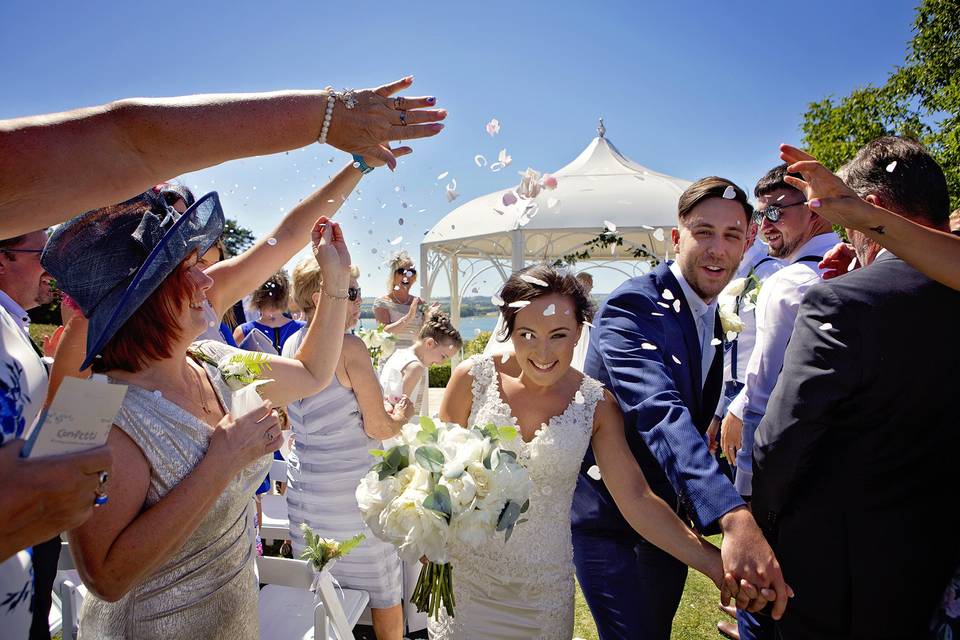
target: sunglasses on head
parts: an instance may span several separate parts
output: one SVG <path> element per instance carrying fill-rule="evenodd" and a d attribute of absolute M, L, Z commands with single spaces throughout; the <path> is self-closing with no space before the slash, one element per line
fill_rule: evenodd
<path fill-rule="evenodd" d="M 348 299 L 349 301 L 353 302 L 361 298 L 361 287 L 349 287 L 347 291 Z"/>
<path fill-rule="evenodd" d="M 785 205 L 779 205 L 775 204 L 755 211 L 753 217 L 753 221 L 757 224 L 761 224 L 764 218 L 773 223 L 777 223 L 781 219 L 783 210 L 793 207 L 806 204 L 804 201 L 794 203 Z"/>

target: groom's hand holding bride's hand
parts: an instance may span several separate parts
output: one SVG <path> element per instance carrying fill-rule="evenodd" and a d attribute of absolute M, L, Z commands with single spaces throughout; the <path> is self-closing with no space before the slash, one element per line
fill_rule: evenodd
<path fill-rule="evenodd" d="M 788 598 L 793 596 L 793 590 L 786 584 L 778 561 L 748 509 L 744 506 L 732 510 L 721 517 L 719 523 L 723 533 L 721 556 L 726 577 L 721 592 L 722 598 L 736 598 L 738 608 L 757 611 L 765 606 L 768 601 L 773 602 L 772 617 L 779 621 L 786 608 Z M 747 602 L 747 606 L 740 605 Z"/>

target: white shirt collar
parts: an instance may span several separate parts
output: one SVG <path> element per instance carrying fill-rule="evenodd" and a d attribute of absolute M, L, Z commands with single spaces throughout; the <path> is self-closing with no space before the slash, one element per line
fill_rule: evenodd
<path fill-rule="evenodd" d="M 670 264 L 670 271 L 677 279 L 681 287 L 684 296 L 688 304 L 695 319 L 704 318 L 709 310 L 716 308 L 716 300 L 708 304 L 694 292 L 684 277 L 681 270 L 678 262 L 675 261 Z"/>
<path fill-rule="evenodd" d="M 4 291 L 0 290 L 0 305 L 14 320 L 24 332 L 28 332 L 30 323 L 30 318 L 26 311 Z"/>
<path fill-rule="evenodd" d="M 800 258 L 812 255 L 822 256 L 828 251 L 841 241 L 835 232 L 830 231 L 825 233 L 814 236 L 794 251 L 784 262 L 792 264 Z"/>

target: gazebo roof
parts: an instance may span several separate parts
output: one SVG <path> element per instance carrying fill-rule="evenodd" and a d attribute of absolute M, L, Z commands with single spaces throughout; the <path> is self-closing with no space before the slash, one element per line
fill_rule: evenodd
<path fill-rule="evenodd" d="M 676 225 L 677 199 L 690 182 L 652 170 L 625 157 L 606 137 L 601 123 L 599 133 L 577 158 L 553 174 L 559 183 L 555 190 L 542 190 L 534 201 L 522 200 L 506 208 L 502 201 L 503 194 L 515 186 L 476 198 L 455 209 L 438 222 L 425 236 L 423 243 L 427 249 L 453 253 L 465 257 L 509 257 L 518 231 L 524 243 L 524 253 L 531 258 L 555 258 L 566 254 L 597 236 L 608 221 L 614 223 L 627 245 L 645 245 L 661 256 L 666 253 L 669 233 L 659 242 L 653 236 L 653 228 L 669 229 Z M 524 214 L 532 202 L 536 203 L 536 213 L 530 218 Z M 617 259 L 627 254 L 617 250 Z"/>

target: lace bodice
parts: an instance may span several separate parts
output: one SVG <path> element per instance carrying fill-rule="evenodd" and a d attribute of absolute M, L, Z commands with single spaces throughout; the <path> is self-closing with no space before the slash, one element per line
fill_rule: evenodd
<path fill-rule="evenodd" d="M 457 617 L 431 624 L 431 638 L 571 638 L 573 616 L 573 554 L 570 520 L 570 508 L 580 466 L 591 438 L 594 410 L 603 393 L 601 383 L 585 375 L 577 393 L 565 410 L 541 426 L 528 444 L 519 437 L 507 446 L 517 452 L 520 461 L 527 469 L 533 482 L 529 509 L 523 516 L 527 521 L 516 527 L 509 542 L 498 536 L 478 549 L 457 545 L 451 549 Z M 509 406 L 502 398 L 499 376 L 491 356 L 475 356 L 471 367 L 473 400 L 469 424 L 519 425 Z M 519 605 L 531 616 L 531 634 L 520 630 L 514 635 L 495 625 L 499 610 L 506 606 L 514 611 Z"/>

